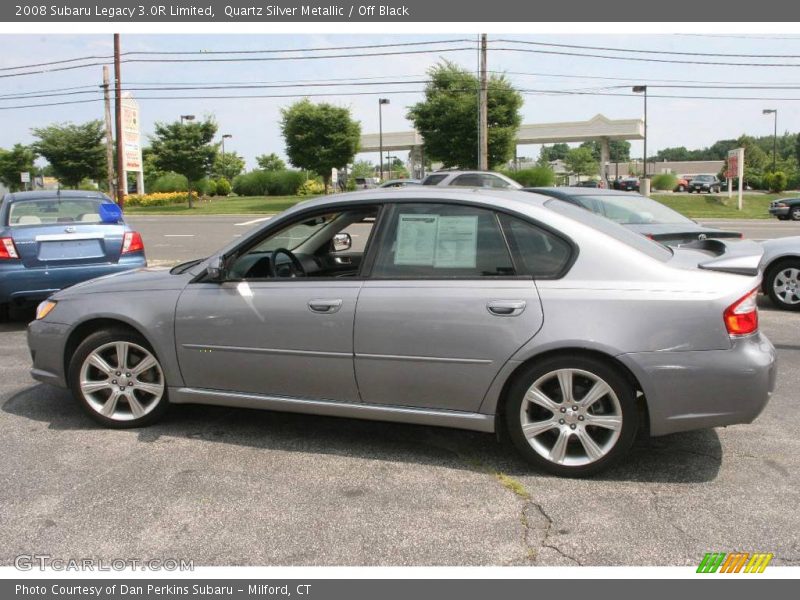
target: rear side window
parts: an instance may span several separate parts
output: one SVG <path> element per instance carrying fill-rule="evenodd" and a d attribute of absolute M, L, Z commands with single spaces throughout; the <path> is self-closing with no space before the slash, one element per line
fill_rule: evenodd
<path fill-rule="evenodd" d="M 452 186 L 471 187 L 484 187 L 484 182 L 483 177 L 479 174 L 464 174 L 458 176 L 453 180 L 451 184 Z"/>
<path fill-rule="evenodd" d="M 568 266 L 573 252 L 571 245 L 567 241 L 553 233 L 517 218 L 502 214 L 500 218 L 510 246 L 514 254 L 518 273 L 544 279 L 560 277 Z"/>
<path fill-rule="evenodd" d="M 445 179 L 448 176 L 445 174 L 440 174 L 436 175 L 430 175 L 421 183 L 424 185 L 436 185 Z"/>
<path fill-rule="evenodd" d="M 417 278 L 426 279 L 473 278 L 508 276 L 515 276 L 512 260 L 497 218 L 493 211 L 476 207 L 441 204 L 399 204 L 393 210 L 371 275 L 378 278 Z"/>
<path fill-rule="evenodd" d="M 8 225 L 12 227 L 22 226 L 70 223 L 101 223 L 99 212 L 100 201 L 89 199 L 49 199 L 28 200 L 11 203 L 9 208 Z"/>

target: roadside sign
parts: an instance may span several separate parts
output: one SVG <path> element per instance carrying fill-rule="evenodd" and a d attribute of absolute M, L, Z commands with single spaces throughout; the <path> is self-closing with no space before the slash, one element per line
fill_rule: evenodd
<path fill-rule="evenodd" d="M 20 176 L 21 183 L 30 183 L 31 178 L 30 177 L 30 172 L 22 172 L 21 171 Z"/>
<path fill-rule="evenodd" d="M 122 131 L 124 159 L 124 171 L 129 172 L 141 172 L 143 168 L 142 163 L 142 155 L 140 135 L 139 110 L 138 104 L 130 94 L 127 94 L 123 97 L 121 106 L 122 118 Z"/>
<path fill-rule="evenodd" d="M 738 209 L 742 211 L 743 203 L 743 188 L 744 154 L 744 148 L 738 148 L 729 151 L 727 157 L 727 166 L 725 174 L 728 182 L 728 197 L 732 197 L 732 179 L 738 178 Z"/>

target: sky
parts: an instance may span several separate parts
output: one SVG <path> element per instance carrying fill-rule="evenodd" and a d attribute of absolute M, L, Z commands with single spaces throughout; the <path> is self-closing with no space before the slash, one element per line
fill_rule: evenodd
<path fill-rule="evenodd" d="M 510 47 L 497 39 L 661 51 L 738 54 L 800 54 L 800 36 L 774 35 L 552 35 L 489 35 L 488 69 L 505 73 L 519 90 L 574 90 L 629 94 L 631 85 L 648 84 L 648 155 L 664 147 L 685 146 L 691 150 L 745 133 L 756 136 L 772 134 L 773 118 L 762 114 L 763 108 L 778 108 L 778 133 L 800 131 L 800 59 L 772 58 L 721 58 L 655 54 L 626 54 L 643 58 L 793 64 L 789 67 L 745 67 L 616 60 L 538 53 L 508 52 L 493 48 Z M 238 152 L 252 169 L 257 155 L 273 152 L 285 157 L 279 126 L 280 110 L 306 94 L 330 94 L 311 98 L 350 108 L 365 133 L 378 132 L 378 97 L 389 98 L 390 104 L 383 107 L 383 131 L 407 131 L 413 127 L 405 117 L 408 106 L 423 98 L 421 82 L 392 85 L 387 81 L 414 82 L 425 78 L 426 70 L 445 58 L 473 71 L 477 70 L 477 44 L 473 41 L 436 46 L 437 52 L 373 57 L 354 57 L 365 50 L 327 52 L 349 56 L 322 60 L 170 63 L 153 56 L 137 55 L 154 61 L 122 64 L 123 88 L 195 84 L 220 86 L 215 90 L 133 92 L 139 98 L 143 136 L 151 135 L 155 121 L 175 121 L 181 114 L 212 115 L 219 124 L 219 135 L 229 134 L 225 149 Z M 113 35 L 3 35 L 0 62 L 0 148 L 33 141 L 31 128 L 52 123 L 79 122 L 104 118 L 101 91 L 53 98 L 8 99 L 3 96 L 25 92 L 98 85 L 103 81 L 101 66 L 17 77 L 3 77 L 3 68 L 90 55 L 106 56 L 113 51 Z M 122 35 L 122 52 L 177 51 L 251 51 L 401 43 L 478 38 L 471 34 L 448 33 L 439 35 L 289 34 L 237 35 Z M 599 113 L 613 119 L 642 117 L 642 96 L 556 95 L 531 92 L 524 95 L 523 124 L 586 120 Z M 795 90 L 743 90 L 655 88 L 659 85 L 798 84 Z M 229 94 L 296 94 L 297 98 L 177 99 L 151 99 L 147 96 L 220 95 Z M 761 100 L 734 100 L 654 97 L 658 95 L 755 96 Z M 13 105 L 92 99 L 90 103 L 48 107 L 4 109 Z M 230 83 L 265 85 L 293 83 L 291 88 L 230 91 Z M 371 84 L 354 87 L 321 87 L 308 84 L 356 80 Z M 539 146 L 519 146 L 519 156 L 537 157 Z M 539 46 L 516 46 L 577 53 L 599 52 Z M 287 53 L 236 55 L 245 58 L 290 56 Z M 632 156 L 641 156 L 642 142 L 632 142 Z M 441 48 L 470 46 L 470 50 L 439 52 Z M 357 158 L 377 161 L 377 154 L 362 154 Z M 370 95 L 347 95 L 356 91 L 376 92 Z M 407 46 L 408 51 L 432 46 Z"/>

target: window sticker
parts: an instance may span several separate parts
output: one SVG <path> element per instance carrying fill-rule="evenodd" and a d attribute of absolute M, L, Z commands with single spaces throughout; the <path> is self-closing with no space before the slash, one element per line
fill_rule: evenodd
<path fill-rule="evenodd" d="M 434 268 L 476 268 L 477 248 L 478 216 L 440 216 L 438 221 L 436 251 L 434 259 Z"/>
<path fill-rule="evenodd" d="M 439 215 L 400 214 L 397 229 L 397 243 L 394 258 L 394 265 L 434 266 L 435 258 L 437 230 Z"/>

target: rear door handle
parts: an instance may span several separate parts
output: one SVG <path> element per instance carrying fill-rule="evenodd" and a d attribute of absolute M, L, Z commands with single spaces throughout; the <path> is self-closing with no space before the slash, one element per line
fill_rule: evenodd
<path fill-rule="evenodd" d="M 526 305 L 526 301 L 522 300 L 517 300 L 515 301 L 490 301 L 487 305 L 487 310 L 492 314 L 498 316 L 519 316 L 525 309 Z"/>
<path fill-rule="evenodd" d="M 308 306 L 311 311 L 316 313 L 329 314 L 335 313 L 342 307 L 342 299 L 313 299 L 308 301 Z"/>

